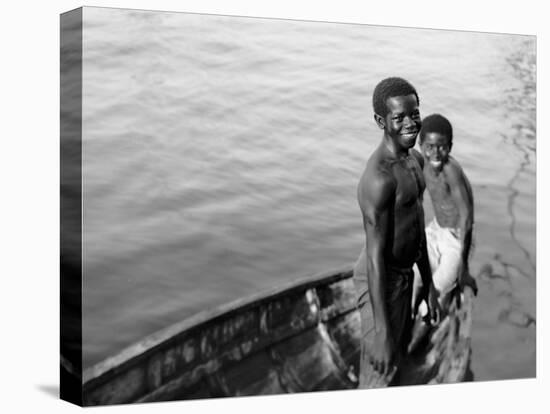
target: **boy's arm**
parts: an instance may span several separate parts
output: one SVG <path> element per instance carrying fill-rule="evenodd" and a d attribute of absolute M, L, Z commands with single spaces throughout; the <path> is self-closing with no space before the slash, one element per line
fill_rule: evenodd
<path fill-rule="evenodd" d="M 460 240 L 462 248 L 461 256 L 462 266 L 458 276 L 458 283 L 461 288 L 465 285 L 470 285 L 477 295 L 477 285 L 469 273 L 468 259 L 472 241 L 472 237 L 474 217 L 473 198 L 469 185 L 459 166 L 455 165 L 451 165 L 448 174 L 447 174 L 451 191 L 451 196 L 457 207 L 459 215 L 458 225 L 460 230 Z"/>
<path fill-rule="evenodd" d="M 374 319 L 375 331 L 375 342 L 372 353 L 374 369 L 384 374 L 392 369 L 395 348 L 392 341 L 385 299 L 385 281 L 386 277 L 384 255 L 387 239 L 389 214 L 392 200 L 395 195 L 395 183 L 392 177 L 385 173 L 369 175 L 369 180 L 365 180 L 359 189 L 359 201 L 363 217 L 364 228 L 366 237 L 366 260 L 369 294 L 371 301 Z"/>
<path fill-rule="evenodd" d="M 432 274 L 427 249 L 427 244 L 425 230 L 425 223 L 424 212 L 423 209 L 419 215 L 421 234 L 420 256 L 416 263 L 422 280 L 423 292 L 421 296 L 424 298 L 429 308 L 430 317 L 434 323 L 438 323 L 440 318 L 440 309 L 433 284 Z M 413 149 L 411 152 L 416 158 L 421 168 L 421 175 L 424 167 L 424 160 L 421 154 L 417 151 Z"/>
<path fill-rule="evenodd" d="M 441 315 L 441 311 L 436 291 L 433 284 L 432 274 L 428 256 L 426 239 L 424 227 L 424 221 L 422 218 L 422 240 L 420 248 L 420 256 L 416 263 L 422 280 L 422 290 L 421 299 L 423 298 L 428 306 L 429 315 L 431 322 L 435 324 L 439 323 Z M 414 303 L 415 307 L 420 303 Z M 416 314 L 416 309 L 413 310 Z"/>

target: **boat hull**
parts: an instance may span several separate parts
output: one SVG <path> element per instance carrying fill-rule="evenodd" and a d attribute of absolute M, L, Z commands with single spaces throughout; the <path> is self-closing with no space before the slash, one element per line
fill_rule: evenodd
<path fill-rule="evenodd" d="M 356 388 L 358 383 L 361 326 L 356 304 L 352 269 L 325 273 L 298 281 L 265 294 L 237 301 L 197 315 L 152 335 L 85 371 L 83 377 L 83 405 L 97 405 L 236 396 L 272 394 L 349 389 Z M 405 372 L 400 379 L 403 384 L 450 382 L 462 381 L 466 378 L 470 354 L 471 292 L 466 291 L 460 308 L 454 303 L 447 318 L 429 336 L 424 351 L 408 359 Z"/>

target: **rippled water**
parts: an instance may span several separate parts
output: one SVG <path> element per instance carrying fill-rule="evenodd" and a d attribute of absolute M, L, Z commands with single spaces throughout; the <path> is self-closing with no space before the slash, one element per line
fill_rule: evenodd
<path fill-rule="evenodd" d="M 475 199 L 475 250 L 470 267 L 479 280 L 480 292 L 476 305 L 473 338 L 473 370 L 477 380 L 535 376 L 535 41 L 533 37 L 339 24 L 93 8 L 84 9 L 83 195 L 84 250 L 83 311 L 84 365 L 88 366 L 155 331 L 194 313 L 303 276 L 354 262 L 364 240 L 356 197 L 356 185 L 369 155 L 382 137 L 372 118 L 371 97 L 375 84 L 384 77 L 396 75 L 410 80 L 419 91 L 422 115 L 440 111 L 452 121 L 455 130 L 454 153 L 472 182 Z"/>

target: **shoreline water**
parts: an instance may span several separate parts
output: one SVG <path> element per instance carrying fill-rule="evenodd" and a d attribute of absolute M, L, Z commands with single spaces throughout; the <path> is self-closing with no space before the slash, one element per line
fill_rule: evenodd
<path fill-rule="evenodd" d="M 380 137 L 372 120 L 370 97 L 375 83 L 396 67 L 421 90 L 421 114 L 441 112 L 456 125 L 454 153 L 472 182 L 476 204 L 476 246 L 471 265 L 474 275 L 490 264 L 493 271 L 480 278 L 480 296 L 476 299 L 473 344 L 473 369 L 477 380 L 535 376 L 535 325 L 517 326 L 523 317 L 535 319 L 535 195 L 534 40 L 502 35 L 359 26 L 230 18 L 221 16 L 156 15 L 95 8 L 87 14 L 84 56 L 84 258 L 83 302 L 84 366 L 88 366 L 145 336 L 201 310 L 357 259 L 363 240 L 360 215 L 355 196 L 356 186 L 369 154 Z M 409 40 L 405 55 L 401 39 L 404 34 Z"/>

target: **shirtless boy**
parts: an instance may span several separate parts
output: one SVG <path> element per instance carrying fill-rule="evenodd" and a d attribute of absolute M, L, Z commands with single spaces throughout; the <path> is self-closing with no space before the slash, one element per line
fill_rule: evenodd
<path fill-rule="evenodd" d="M 355 265 L 354 276 L 362 327 L 360 379 L 359 388 L 368 388 L 386 385 L 393 375 L 406 349 L 410 338 L 412 325 L 411 310 L 413 275 L 412 267 L 416 263 L 420 271 L 424 285 L 431 288 L 421 290 L 420 299 L 426 300 L 430 314 L 436 321 L 439 316 L 436 299 L 433 293 L 431 272 L 426 248 L 422 197 L 425 186 L 422 170 L 423 162 L 422 155 L 413 149 L 421 126 L 418 95 L 411 84 L 400 78 L 389 78 L 379 82 L 373 93 L 374 119 L 383 133 L 382 140 L 369 158 L 358 187 L 358 200 L 362 214 L 367 243 Z"/>
<path fill-rule="evenodd" d="M 429 194 L 432 200 L 435 217 L 426 229 L 427 246 L 433 281 L 438 296 L 438 300 L 443 311 L 447 310 L 453 292 L 457 286 L 460 290 L 468 284 L 477 293 L 476 283 L 469 273 L 468 261 L 472 238 L 472 231 L 474 216 L 473 195 L 471 186 L 459 163 L 450 154 L 453 142 L 453 132 L 451 124 L 446 118 L 437 113 L 424 118 L 420 136 L 420 145 L 425 162 L 423 172 Z M 420 278 L 415 278 L 414 309 L 420 304 Z M 421 314 L 426 312 L 425 308 L 421 310 Z"/>

